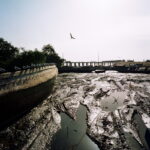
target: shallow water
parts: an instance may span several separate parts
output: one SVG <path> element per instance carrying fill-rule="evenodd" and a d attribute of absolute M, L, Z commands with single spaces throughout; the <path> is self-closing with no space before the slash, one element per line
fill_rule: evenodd
<path fill-rule="evenodd" d="M 124 92 L 120 92 L 116 91 L 114 92 L 109 96 L 105 98 L 101 101 L 101 106 L 103 110 L 108 111 L 114 111 L 120 107 L 124 105 L 124 101 L 127 94 L 127 93 L 123 91 Z"/>
<path fill-rule="evenodd" d="M 75 120 L 71 119 L 69 116 L 64 113 L 61 113 L 61 127 L 62 127 L 56 134 L 53 139 L 52 148 L 54 150 L 99 150 L 98 146 L 86 135 L 87 124 L 86 123 L 86 107 L 82 105 L 79 106 L 77 113 L 77 119 Z"/>

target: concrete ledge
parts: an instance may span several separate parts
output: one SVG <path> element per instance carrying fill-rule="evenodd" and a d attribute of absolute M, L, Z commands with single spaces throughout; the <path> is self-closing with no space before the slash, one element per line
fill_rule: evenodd
<path fill-rule="evenodd" d="M 21 75 L 21 76 L 15 79 L 9 80 L 6 85 L 1 88 L 0 95 L 0 128 L 4 127 L 7 124 L 13 120 L 18 116 L 19 116 L 24 113 L 43 100 L 50 94 L 54 84 L 55 79 L 58 73 L 58 71 L 56 67 L 52 67 L 54 68 L 49 68 L 42 70 L 39 71 L 41 72 L 37 72 L 34 74 L 26 74 L 25 76 Z M 21 72 L 18 72 L 14 74 L 17 75 Z"/>
<path fill-rule="evenodd" d="M 45 82 L 58 74 L 58 71 L 56 67 L 54 66 L 48 66 L 50 67 L 43 68 L 36 70 L 38 69 L 29 69 L 25 71 L 20 71 L 9 73 L 5 73 L 0 75 L 0 95 L 14 91 L 15 91 L 27 88 L 38 85 L 39 84 Z"/>

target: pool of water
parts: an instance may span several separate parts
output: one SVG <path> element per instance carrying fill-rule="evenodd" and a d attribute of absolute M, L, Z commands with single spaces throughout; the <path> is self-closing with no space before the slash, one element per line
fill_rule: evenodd
<path fill-rule="evenodd" d="M 115 92 L 111 94 L 111 95 L 107 97 L 102 100 L 101 101 L 101 106 L 104 111 L 112 111 L 112 112 L 118 109 L 119 107 L 124 106 L 124 101 L 126 97 L 127 93 L 123 91 L 124 92 L 119 92 L 115 91 Z"/>
<path fill-rule="evenodd" d="M 86 135 L 87 124 L 86 123 L 86 111 L 87 111 L 85 106 L 81 105 L 80 106 L 77 112 L 77 119 L 75 120 L 71 119 L 69 116 L 64 113 L 61 113 L 61 126 L 62 128 L 57 132 L 53 138 L 52 146 L 52 150 L 99 150 L 98 146 Z"/>

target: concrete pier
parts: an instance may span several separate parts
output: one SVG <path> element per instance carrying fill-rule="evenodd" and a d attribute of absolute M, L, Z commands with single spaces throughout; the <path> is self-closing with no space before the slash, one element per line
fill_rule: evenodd
<path fill-rule="evenodd" d="M 94 62 L 96 61 L 88 62 L 75 62 L 67 61 L 63 63 L 63 66 L 72 67 L 81 67 L 94 66 L 92 67 L 99 66 L 112 66 L 116 63 L 120 62 L 124 62 L 124 60 L 111 60 L 113 61 L 108 61 Z"/>
<path fill-rule="evenodd" d="M 13 120 L 17 117 L 24 113 L 38 103 L 46 98 L 50 93 L 54 83 L 54 80 L 58 73 L 56 66 L 52 65 L 54 66 L 47 66 L 43 68 L 43 67 L 36 69 L 30 69 L 21 71 L 5 73 L 0 75 L 0 124 L 0 128 L 4 127 L 7 124 Z"/>

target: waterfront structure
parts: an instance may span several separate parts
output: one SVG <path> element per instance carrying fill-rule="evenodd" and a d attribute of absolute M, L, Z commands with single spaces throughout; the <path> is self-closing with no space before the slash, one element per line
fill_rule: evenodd
<path fill-rule="evenodd" d="M 125 62 L 125 60 L 113 60 L 111 61 L 104 61 L 98 62 L 94 61 L 88 62 L 77 62 L 65 61 L 63 64 L 64 67 L 67 67 L 65 66 L 70 67 L 88 67 L 86 66 L 90 67 L 89 66 L 93 67 L 102 66 L 115 66 L 113 65 L 119 62 Z"/>
<path fill-rule="evenodd" d="M 23 114 L 29 110 L 34 106 L 47 97 L 50 93 L 52 89 L 54 82 L 55 78 L 58 74 L 58 70 L 56 66 L 54 65 L 48 65 L 44 66 L 34 67 L 31 69 L 22 70 L 14 72 L 9 72 L 0 74 L 0 128 L 4 126 L 9 122 L 11 122 L 15 118 Z"/>

